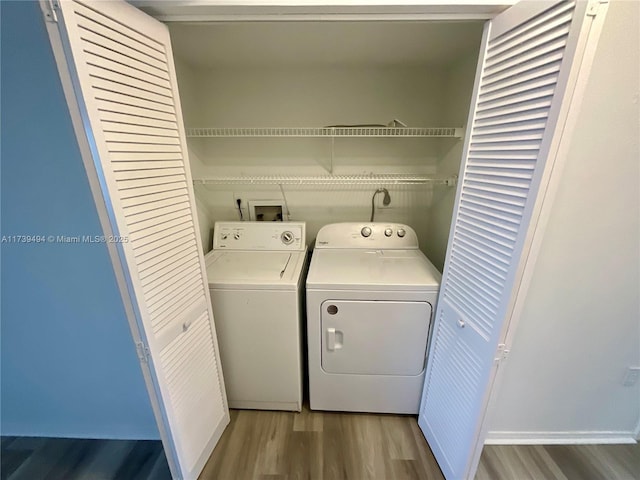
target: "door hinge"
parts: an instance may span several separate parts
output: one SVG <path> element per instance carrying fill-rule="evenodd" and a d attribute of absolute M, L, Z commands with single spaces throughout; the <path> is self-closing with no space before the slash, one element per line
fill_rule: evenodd
<path fill-rule="evenodd" d="M 507 358 L 508 354 L 509 354 L 510 350 L 506 348 L 506 345 L 501 343 L 502 344 L 498 344 L 498 346 L 494 360 L 497 362 L 499 362 Z"/>
<path fill-rule="evenodd" d="M 44 9 L 45 18 L 47 22 L 56 23 L 58 22 L 57 12 L 56 11 L 59 7 L 58 0 L 47 0 L 45 10 Z"/>
<path fill-rule="evenodd" d="M 136 349 L 139 360 L 143 363 L 148 363 L 150 354 L 149 352 L 149 348 L 141 342 L 136 342 Z"/>
<path fill-rule="evenodd" d="M 586 15 L 592 17 L 594 17 L 598 15 L 600 5 L 603 4 L 608 4 L 609 0 L 595 0 L 588 3 Z"/>

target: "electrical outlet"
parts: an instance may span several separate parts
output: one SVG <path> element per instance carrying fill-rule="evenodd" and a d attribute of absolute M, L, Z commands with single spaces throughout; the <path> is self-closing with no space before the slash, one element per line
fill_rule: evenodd
<path fill-rule="evenodd" d="M 623 383 L 624 386 L 632 386 L 636 384 L 640 379 L 640 367 L 628 367 L 627 371 L 624 378 Z"/>

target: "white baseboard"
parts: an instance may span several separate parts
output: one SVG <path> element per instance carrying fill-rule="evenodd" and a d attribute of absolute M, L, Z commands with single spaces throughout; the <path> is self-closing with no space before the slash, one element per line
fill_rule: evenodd
<path fill-rule="evenodd" d="M 629 431 L 584 431 L 550 432 L 538 431 L 526 432 L 494 431 L 488 433 L 485 441 L 485 445 L 524 445 L 557 444 L 632 444 L 636 443 L 635 432 Z"/>

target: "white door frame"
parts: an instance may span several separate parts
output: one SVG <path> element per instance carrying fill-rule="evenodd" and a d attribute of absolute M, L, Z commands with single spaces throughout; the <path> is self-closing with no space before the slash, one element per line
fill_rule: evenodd
<path fill-rule="evenodd" d="M 529 229 L 521 259 L 522 266 L 512 287 L 515 291 L 512 308 L 501 334 L 502 342 L 507 350 L 513 339 L 531 281 L 553 203 L 560 181 L 566 155 L 579 112 L 579 108 L 605 15 L 607 0 L 601 0 L 597 16 L 588 39 L 584 39 L 586 47 L 580 67 L 573 72 L 570 81 L 575 83 L 575 90 L 570 102 L 565 102 L 561 116 L 563 120 L 562 134 L 550 147 L 549 160 L 551 164 L 540 183 L 541 189 L 531 217 L 535 225 Z M 326 2 L 317 2 L 309 13 L 294 13 L 295 7 L 310 6 L 299 2 L 264 2 L 265 6 L 284 3 L 292 8 L 292 14 L 286 16 L 286 20 L 362 21 L 441 20 L 445 19 L 468 20 L 486 20 L 513 4 L 514 0 L 499 2 L 484 1 L 484 10 L 480 12 L 469 2 L 454 1 L 433 3 L 428 1 L 405 2 L 399 5 L 388 2 L 362 1 L 348 2 L 349 8 L 343 9 L 327 6 Z M 92 161 L 92 149 L 84 133 L 83 115 L 75 98 L 74 85 L 69 73 L 62 42 L 56 24 L 47 22 L 47 28 L 50 38 L 58 38 L 52 43 L 54 56 L 58 65 L 67 65 L 67 69 L 59 69 L 64 90 L 94 200 L 105 235 L 119 235 L 112 228 L 112 214 L 101 193 L 103 180 L 99 176 Z M 244 16 L 230 10 L 219 12 L 213 11 L 197 13 L 178 2 L 159 2 L 175 9 L 170 14 L 158 14 L 156 18 L 169 21 L 187 20 L 192 21 L 233 21 L 260 20 L 264 21 L 285 20 L 282 16 L 277 16 L 265 10 L 255 13 L 244 8 Z M 121 262 L 122 252 L 117 243 L 106 243 L 135 344 L 142 342 L 134 306 Z M 490 412 L 496 400 L 504 369 L 499 368 L 492 386 L 487 411 Z M 252 4 L 255 10 L 262 10 L 253 2 L 236 1 L 232 2 L 218 2 L 218 7 L 235 8 L 238 13 L 243 5 Z M 150 390 L 155 390 L 155 383 L 148 365 L 141 361 L 145 382 Z M 150 395 L 152 407 L 156 416 L 165 417 L 157 399 Z M 136 6 L 153 8 L 158 2 L 142 0 L 129 2 Z M 479 438 L 484 438 L 488 429 L 488 423 L 486 413 Z M 373 14 L 365 13 L 370 8 L 378 8 L 380 12 Z M 209 2 L 197 2 L 189 7 L 205 6 Z M 51 11 L 41 3 L 45 15 L 51 15 Z M 437 9 L 443 5 L 449 8 L 445 13 Z M 167 431 L 161 431 L 161 436 L 166 435 Z"/>

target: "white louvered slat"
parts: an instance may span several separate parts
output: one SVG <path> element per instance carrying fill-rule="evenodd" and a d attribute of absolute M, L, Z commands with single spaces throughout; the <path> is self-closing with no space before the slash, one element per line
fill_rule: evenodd
<path fill-rule="evenodd" d="M 453 314 L 453 310 L 444 311 L 439 307 L 438 329 L 434 334 L 430 358 L 432 373 L 425 384 L 426 391 L 450 379 L 457 379 L 452 383 L 450 393 L 447 397 L 431 395 L 426 397 L 422 409 L 434 413 L 428 418 L 433 429 L 439 432 L 436 445 L 442 454 L 438 461 L 442 467 L 464 464 L 468 453 L 459 448 L 459 441 L 467 435 L 468 425 L 473 422 L 477 413 L 477 405 L 471 393 L 478 389 L 481 370 L 481 359 L 475 353 L 443 319 L 444 314 Z"/>
<path fill-rule="evenodd" d="M 122 206 L 125 207 L 130 207 L 139 206 L 144 209 L 144 205 L 149 205 L 149 208 L 154 208 L 155 201 L 166 201 L 180 197 L 185 201 L 188 201 L 188 191 L 184 186 L 179 186 L 176 188 L 161 188 L 164 186 L 159 186 L 156 189 L 145 194 L 131 195 L 123 195 Z M 176 184 L 168 184 L 172 186 Z"/>
<path fill-rule="evenodd" d="M 155 225 L 151 226 L 147 229 L 130 235 L 130 240 L 137 242 L 137 244 L 141 246 L 156 239 L 161 237 L 164 232 L 181 226 L 186 223 L 189 223 L 189 218 L 178 217 L 173 219 L 161 222 Z"/>
<path fill-rule="evenodd" d="M 495 127 L 514 126 L 524 122 L 535 120 L 546 122 L 548 111 L 546 108 L 538 109 L 533 108 L 520 112 L 516 112 L 512 114 L 494 115 L 490 118 L 480 119 L 482 118 L 476 118 L 476 122 L 478 128 L 487 127 Z"/>
<path fill-rule="evenodd" d="M 547 97 L 551 99 L 553 97 L 554 89 L 553 83 L 547 82 L 546 88 L 527 90 L 524 95 L 516 96 L 511 96 L 501 97 L 490 100 L 478 102 L 478 109 L 479 113 L 483 113 L 488 110 L 494 111 L 498 109 L 509 108 L 519 108 L 524 102 L 531 101 L 535 101 Z"/>
<path fill-rule="evenodd" d="M 127 104 L 121 104 L 102 100 L 96 97 L 96 104 L 100 112 L 106 112 L 101 116 L 108 118 L 107 114 L 119 114 L 126 118 L 131 118 L 133 123 L 137 124 L 139 120 L 142 125 L 147 125 L 143 120 L 154 121 L 159 125 L 176 126 L 176 120 L 175 115 L 155 110 L 150 110 Z"/>
<path fill-rule="evenodd" d="M 156 134 L 152 135 L 148 135 L 141 133 L 128 133 L 105 131 L 105 139 L 109 142 L 115 144 L 119 143 L 124 144 L 129 144 L 133 147 L 137 144 L 175 145 L 179 146 L 180 142 L 178 137 L 173 135 L 169 136 Z"/>
<path fill-rule="evenodd" d="M 145 269 L 140 271 L 141 285 L 144 287 L 161 280 L 166 275 L 172 272 L 183 264 L 189 263 L 194 260 L 199 260 L 197 256 L 190 249 L 186 249 L 181 252 L 176 253 L 167 261 L 159 262 L 154 264 L 148 263 Z"/>
<path fill-rule="evenodd" d="M 506 128 L 499 125 L 482 126 L 478 126 L 474 136 L 474 141 L 480 142 L 485 138 L 488 142 L 496 134 L 522 134 L 531 136 L 527 139 L 533 139 L 540 136 L 540 131 L 544 129 L 544 120 L 538 120 L 540 119 L 517 122 L 511 124 Z"/>
<path fill-rule="evenodd" d="M 174 266 L 174 269 L 166 273 L 162 276 L 158 276 L 153 282 L 143 283 L 143 287 L 146 295 L 152 296 L 160 289 L 165 288 L 173 278 L 181 278 L 188 273 L 193 271 L 196 266 L 197 268 L 197 259 L 194 258 L 190 261 L 180 263 Z"/>
<path fill-rule="evenodd" d="M 152 38 L 148 35 L 133 28 L 127 28 L 127 24 L 106 13 L 104 13 L 87 1 L 75 1 L 72 7 L 75 14 L 74 18 L 75 24 L 82 27 L 88 24 L 98 26 L 104 29 L 105 36 L 117 39 L 121 43 L 153 57 L 167 65 L 167 59 L 165 51 L 166 47 L 162 42 Z"/>
<path fill-rule="evenodd" d="M 145 52 L 140 50 L 140 43 L 137 48 L 133 48 L 126 44 L 126 39 L 123 39 L 121 35 L 94 22 L 88 23 L 80 26 L 80 34 L 82 39 L 86 42 L 118 52 L 156 69 L 157 70 L 166 74 L 166 62 L 158 59 L 153 55 L 148 55 L 149 49 Z"/>
<path fill-rule="evenodd" d="M 495 354 L 511 300 L 514 280 L 518 267 L 547 153 L 545 149 L 555 132 L 553 127 L 563 95 L 557 90 L 564 88 L 572 60 L 567 61 L 568 46 L 577 41 L 570 35 L 574 28 L 581 28 L 585 11 L 581 4 L 580 22 L 575 26 L 576 2 L 522 2 L 499 16 L 485 31 L 485 46 L 476 80 L 474 99 L 465 145 L 465 158 L 461 172 L 444 273 L 436 311 L 436 318 L 427 365 L 419 423 L 447 479 L 473 478 L 483 440 L 481 430 L 491 378 L 495 373 Z"/>
<path fill-rule="evenodd" d="M 521 216 L 522 212 L 522 209 L 507 203 L 495 200 L 491 202 L 486 202 L 483 196 L 475 194 L 472 192 L 468 192 L 463 197 L 469 208 L 477 208 L 482 209 L 488 212 L 501 213 L 507 214 L 512 218 Z"/>
<path fill-rule="evenodd" d="M 143 75 L 142 78 L 148 79 L 150 84 L 156 85 L 165 86 L 169 83 L 169 75 L 165 69 L 159 69 L 149 64 L 134 57 L 122 53 L 120 49 L 114 50 L 107 48 L 100 44 L 84 41 L 83 44 L 84 51 L 91 60 L 91 64 L 95 65 L 112 66 L 118 63 L 120 70 L 108 68 L 115 72 L 120 71 L 134 78 L 139 78 L 139 75 Z M 155 79 L 160 79 L 164 82 L 159 82 Z"/>
<path fill-rule="evenodd" d="M 216 429 L 219 420 L 215 414 L 217 410 L 224 408 L 217 390 L 218 385 L 208 378 L 209 372 L 219 370 L 218 361 L 213 347 L 214 343 L 208 315 L 205 311 L 191 326 L 184 336 L 179 338 L 161 353 L 160 362 L 163 368 L 168 372 L 167 379 L 168 388 L 178 422 L 190 433 L 183 439 L 182 450 L 186 464 L 195 464 L 202 451 L 202 446 L 207 444 L 212 431 Z M 183 359 L 178 368 L 171 368 L 177 360 Z M 211 408 L 211 402 L 216 402 L 215 408 Z M 182 396 L 186 401 L 178 401 Z"/>
<path fill-rule="evenodd" d="M 484 207 L 470 202 L 464 205 L 465 212 L 467 212 L 471 215 L 475 214 L 478 218 L 482 218 L 488 221 L 495 222 L 499 222 L 505 225 L 512 225 L 507 229 L 512 230 L 516 230 L 520 222 L 520 218 L 516 215 L 512 215 L 506 214 L 492 207 Z"/>
<path fill-rule="evenodd" d="M 64 26 L 60 31 L 68 43 L 69 60 L 75 65 L 71 75 L 75 75 L 82 104 L 88 120 L 87 128 L 95 146 L 94 160 L 103 195 L 111 211 L 109 218 L 111 230 L 128 239 L 117 251 L 126 284 L 120 288 L 128 302 L 134 336 L 147 344 L 152 361 L 146 361 L 142 344 L 138 346 L 152 401 L 157 408 L 156 413 L 167 456 L 174 478 L 196 479 L 229 420 L 202 254 L 194 211 L 195 207 L 170 43 L 167 28 L 123 1 L 99 2 L 71 0 L 58 5 Z"/>
<path fill-rule="evenodd" d="M 148 275 L 153 275 L 153 271 L 165 266 L 175 258 L 182 257 L 192 253 L 192 244 L 185 244 L 179 249 L 163 253 L 155 257 L 140 268 L 140 276 L 142 280 Z"/>
<path fill-rule="evenodd" d="M 485 95 L 496 92 L 505 92 L 505 89 L 513 85 L 530 85 L 530 82 L 538 78 L 544 78 L 558 73 L 560 68 L 560 59 L 551 63 L 545 58 L 546 62 L 541 62 L 541 66 L 534 68 L 529 68 L 523 72 L 517 74 L 513 72 L 509 75 L 502 76 L 498 75 L 492 77 L 490 82 L 481 90 L 481 95 Z"/>
<path fill-rule="evenodd" d="M 122 190 L 134 188 L 130 186 L 137 181 L 148 182 L 152 180 L 157 181 L 157 184 L 161 184 L 163 181 L 170 182 L 174 181 L 178 179 L 184 178 L 184 168 L 163 168 L 165 169 L 141 170 L 124 170 L 114 172 L 114 177 L 120 182 L 118 186 L 122 186 Z"/>
<path fill-rule="evenodd" d="M 509 116 L 518 114 L 523 115 L 529 115 L 541 109 L 548 111 L 551 105 L 551 96 L 541 97 L 533 100 L 525 102 L 520 102 L 511 106 L 508 108 L 498 108 L 476 112 L 476 121 L 480 124 L 484 124 L 483 120 L 492 119 L 490 121 L 501 120 Z"/>
<path fill-rule="evenodd" d="M 156 92 L 151 92 L 148 88 L 140 87 L 133 82 L 129 81 L 125 84 L 123 79 L 116 81 L 108 78 L 104 78 L 104 76 L 94 75 L 93 82 L 94 88 L 110 92 L 117 92 L 134 98 L 162 104 L 172 106 L 172 100 L 156 88 Z"/>
<path fill-rule="evenodd" d="M 202 284 L 201 277 L 200 279 L 196 271 L 192 270 L 189 272 L 184 272 L 180 278 L 174 278 L 167 282 L 162 290 L 145 291 L 145 295 L 149 304 L 151 313 L 158 311 L 165 305 L 174 305 L 173 300 L 180 298 L 186 295 L 190 295 L 194 291 L 199 291 Z M 171 300 L 167 300 L 167 295 L 171 295 Z M 158 328 L 155 323 L 153 328 Z"/>
<path fill-rule="evenodd" d="M 198 257 L 190 251 L 180 253 L 173 256 L 170 261 L 159 264 L 153 265 L 141 272 L 141 283 L 143 287 L 145 287 L 155 282 L 161 281 L 165 276 L 170 274 L 181 265 L 195 261 L 195 262 L 199 261 Z"/>
<path fill-rule="evenodd" d="M 520 144 L 526 141 L 539 141 L 542 137 L 542 131 L 539 131 L 527 129 L 528 130 L 516 131 L 506 131 L 502 132 L 498 131 L 493 133 L 484 132 L 479 132 L 474 135 L 472 141 L 472 146 L 481 145 L 484 143 L 513 143 Z"/>
<path fill-rule="evenodd" d="M 148 158 L 147 155 L 157 153 L 161 156 L 167 156 L 167 159 L 175 160 L 181 164 L 185 164 L 179 157 L 181 150 L 180 145 L 164 144 L 160 143 L 156 144 L 142 143 L 130 143 L 108 142 L 116 158 L 114 161 L 131 161 Z M 172 152 L 177 153 L 172 158 L 167 154 Z M 165 167 L 155 167 L 158 168 L 167 168 Z M 145 162 L 151 165 L 153 165 L 149 162 Z"/>
<path fill-rule="evenodd" d="M 167 120 L 152 118 L 146 115 L 139 115 L 122 112 L 117 112 L 106 109 L 100 109 L 99 114 L 100 118 L 108 131 L 119 131 L 112 127 L 114 123 L 125 128 L 129 127 L 128 132 L 139 132 L 144 133 L 146 127 L 165 129 L 174 132 L 171 136 L 178 136 L 177 126 L 175 119 L 171 120 Z M 136 129 L 141 127 L 141 131 Z"/>
<path fill-rule="evenodd" d="M 195 238 L 194 232 L 184 228 L 172 234 L 140 247 L 134 249 L 136 257 L 141 267 L 144 268 L 146 261 L 154 259 L 166 252 L 173 250 L 174 246 L 182 244 Z"/>
<path fill-rule="evenodd" d="M 469 172 L 477 175 L 497 177 L 512 178 L 517 178 L 525 180 L 530 180 L 532 176 L 531 169 L 522 168 L 520 165 L 515 166 L 507 165 L 504 168 L 497 164 L 490 166 L 485 163 L 478 165 L 475 161 L 474 164 L 469 167 Z"/>
<path fill-rule="evenodd" d="M 105 134 L 108 133 L 116 134 L 114 133 L 133 135 L 143 135 L 155 137 L 159 137 L 167 139 L 172 137 L 179 139 L 179 134 L 177 129 L 172 128 L 172 129 L 154 126 L 146 126 L 142 125 L 111 121 L 106 121 L 103 119 L 103 124 L 105 128 Z"/>
<path fill-rule="evenodd" d="M 532 31 L 538 32 L 540 27 L 547 25 L 551 28 L 556 27 L 552 23 L 553 19 L 563 17 L 570 14 L 572 19 L 575 6 L 575 1 L 566 1 L 561 4 L 556 5 L 545 12 L 508 32 L 493 38 L 487 49 L 490 52 L 500 52 L 507 46 L 518 40 L 525 35 L 529 38 Z"/>
<path fill-rule="evenodd" d="M 489 89 L 481 91 L 480 96 L 480 105 L 484 108 L 494 100 L 510 98 L 508 97 L 517 98 L 519 102 L 524 98 L 522 94 L 527 93 L 531 94 L 535 92 L 539 94 L 540 90 L 546 87 L 554 87 L 558 69 L 551 68 L 551 73 L 542 76 L 534 75 L 532 79 L 521 82 L 502 85 L 495 85 L 493 89 Z"/>
<path fill-rule="evenodd" d="M 161 113 L 169 114 L 174 118 L 175 111 L 173 105 L 168 105 L 162 101 L 162 103 L 154 101 L 145 100 L 141 98 L 129 95 L 123 93 L 115 92 L 98 87 L 95 87 L 94 96 L 95 94 L 96 99 L 114 104 L 126 105 L 142 109 L 146 112 Z M 100 83 L 100 80 L 93 78 L 94 83 Z"/>
<path fill-rule="evenodd" d="M 482 248 L 486 251 L 492 252 L 500 256 L 505 259 L 505 263 L 509 263 L 509 249 L 500 243 L 492 242 L 488 239 L 477 232 L 461 224 L 459 229 L 461 237 L 466 238 L 466 240 Z"/>
<path fill-rule="evenodd" d="M 166 215 L 179 211 L 188 211 L 189 207 L 189 203 L 184 201 L 164 206 L 160 206 L 156 204 L 156 208 L 151 210 L 148 208 L 144 211 L 138 212 L 138 207 L 131 207 L 124 209 L 130 225 L 136 225 L 135 229 L 138 230 L 140 227 L 135 224 L 146 222 L 158 218 L 162 218 Z"/>
<path fill-rule="evenodd" d="M 115 150 L 111 152 L 112 162 L 157 161 L 161 160 L 176 161 L 184 163 L 181 152 L 177 151 L 172 151 L 176 149 L 170 146 L 164 151 L 130 151 L 129 149 L 124 151 L 120 150 Z M 158 169 L 168 167 L 157 166 Z M 126 146 L 122 148 L 127 148 Z"/>
<path fill-rule="evenodd" d="M 195 288 L 191 291 L 185 292 L 171 303 L 166 304 L 151 315 L 154 327 L 158 332 L 162 332 L 166 328 L 176 323 L 176 320 L 181 320 L 186 317 L 184 312 L 188 312 L 202 305 L 202 297 L 203 291 Z"/>
<path fill-rule="evenodd" d="M 92 48 L 92 44 L 84 44 L 87 48 L 86 54 L 88 66 L 95 68 L 94 73 L 97 76 L 106 76 L 109 71 L 138 81 L 134 85 L 146 84 L 148 89 L 159 87 L 165 89 L 170 89 L 170 82 L 162 73 L 144 65 L 140 62 L 136 62 L 123 56 L 112 59 L 110 51 L 106 49 Z"/>
<path fill-rule="evenodd" d="M 197 277 L 174 288 L 167 289 L 167 295 L 148 300 L 148 309 L 151 320 L 151 326 L 157 334 L 167 324 L 161 324 L 158 320 L 163 313 L 172 312 L 180 312 L 184 310 L 178 307 L 182 299 L 194 297 L 199 300 L 204 291 L 201 288 L 201 281 Z"/>
<path fill-rule="evenodd" d="M 197 310 L 198 308 L 202 309 L 202 297 L 203 291 L 194 287 L 193 291 L 186 292 L 176 298 L 174 302 L 165 305 L 152 314 L 151 318 L 153 322 L 154 329 L 158 332 L 158 336 L 164 336 L 166 339 L 166 333 L 176 332 L 174 326 L 181 321 L 185 325 L 183 320 L 190 317 L 184 313 Z M 165 346 L 167 342 L 163 340 L 162 345 Z"/>
<path fill-rule="evenodd" d="M 502 187 L 506 190 L 511 191 L 522 191 L 524 196 L 531 182 L 524 178 L 520 178 L 516 176 L 512 176 L 507 172 L 505 172 L 500 175 L 480 175 L 470 172 L 465 180 L 469 186 L 478 185 L 489 185 Z"/>
<path fill-rule="evenodd" d="M 493 68 L 503 69 L 512 65 L 512 62 L 519 58 L 527 59 L 548 53 L 558 48 L 566 42 L 566 37 L 569 31 L 569 24 L 566 23 L 559 27 L 548 31 L 544 25 L 541 29 L 544 33 L 536 35 L 533 39 L 533 42 L 520 41 L 520 38 L 516 39 L 512 45 L 502 53 L 496 54 L 490 50 L 487 56 L 486 68 L 494 74 Z"/>

